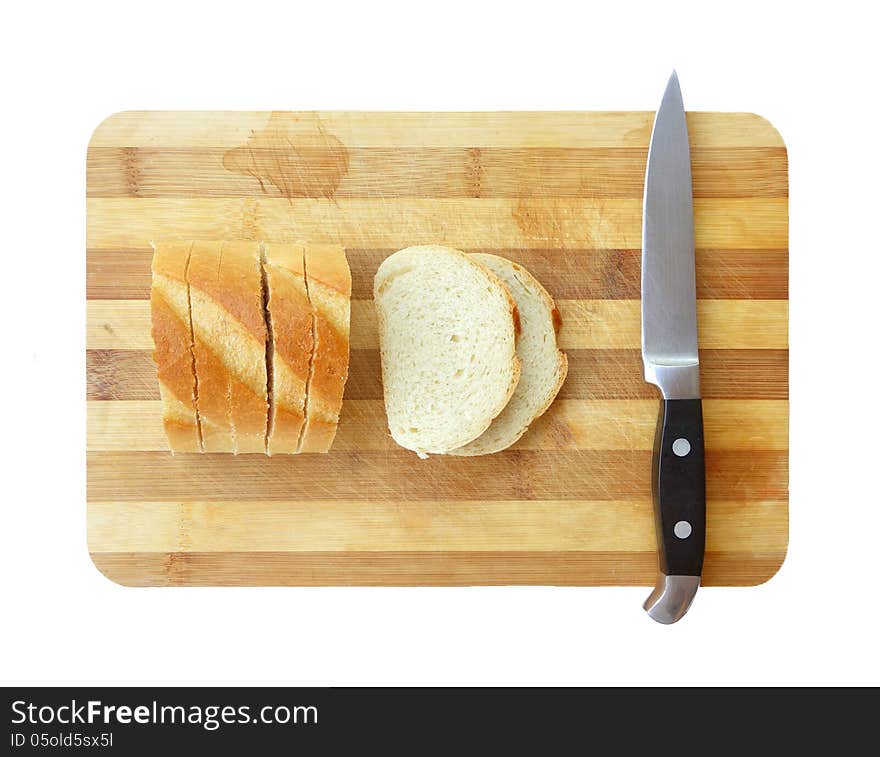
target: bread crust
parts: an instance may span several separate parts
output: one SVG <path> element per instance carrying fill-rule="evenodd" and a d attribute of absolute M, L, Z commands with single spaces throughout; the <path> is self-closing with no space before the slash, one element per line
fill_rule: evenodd
<path fill-rule="evenodd" d="M 306 244 L 305 249 L 305 268 L 308 298 L 313 312 L 314 345 L 307 391 L 305 421 L 300 447 L 301 452 L 327 453 L 335 437 L 342 405 L 349 364 L 351 275 L 344 249 L 336 245 Z"/>
<path fill-rule="evenodd" d="M 198 388 L 198 408 L 202 421 L 205 452 L 264 453 L 268 412 L 266 389 L 266 330 L 263 309 L 259 242 L 250 241 L 225 241 L 221 242 L 194 242 L 188 271 L 194 338 L 194 350 Z"/>
<path fill-rule="evenodd" d="M 269 378 L 271 383 L 269 429 L 266 449 L 268 454 L 292 454 L 298 452 L 305 418 L 306 388 L 314 346 L 312 309 L 307 295 L 304 271 L 304 247 L 300 244 L 281 244 L 271 243 L 263 246 L 263 262 L 267 291 L 267 321 L 271 327 L 271 370 Z"/>
<path fill-rule="evenodd" d="M 235 453 L 265 453 L 268 414 L 266 360 L 267 331 L 263 303 L 260 243 L 253 241 L 223 241 L 221 253 L 220 279 L 221 295 L 218 300 L 230 317 L 226 320 L 227 341 L 221 355 L 229 373 L 229 401 Z"/>
<path fill-rule="evenodd" d="M 163 406 L 163 425 L 172 453 L 182 452 L 193 453 L 202 451 L 196 403 L 195 375 L 193 365 L 191 324 L 189 316 L 186 272 L 191 246 L 189 242 L 174 242 L 153 243 L 151 294 L 151 318 L 154 347 L 153 354 Z"/>
<path fill-rule="evenodd" d="M 197 403 L 205 452 L 234 452 L 234 443 L 231 418 L 231 386 L 229 372 L 221 357 L 223 336 L 218 334 L 223 330 L 222 314 L 218 313 L 218 298 L 221 294 L 220 275 L 220 261 L 221 243 L 212 241 L 195 241 L 192 247 L 187 276 L 189 288 L 194 340 L 193 348 L 198 389 Z"/>

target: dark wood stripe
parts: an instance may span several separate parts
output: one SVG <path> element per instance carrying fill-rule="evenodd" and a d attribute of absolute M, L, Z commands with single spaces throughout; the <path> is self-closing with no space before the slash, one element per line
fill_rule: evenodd
<path fill-rule="evenodd" d="M 86 253 L 86 299 L 125 299 L 144 300 L 150 298 L 152 249 L 148 246 L 143 248 L 130 248 L 110 250 L 102 250 L 88 249 Z"/>
<path fill-rule="evenodd" d="M 706 399 L 788 399 L 788 350 L 701 350 L 701 387 Z M 568 350 L 569 372 L 558 397 L 569 399 L 636 399 L 657 398 L 656 390 L 644 382 L 642 357 L 639 350 L 597 349 L 593 350 Z M 382 399 L 381 364 L 376 350 L 352 350 L 350 357 L 350 374 L 345 393 L 347 399 Z"/>
<path fill-rule="evenodd" d="M 155 364 L 150 350 L 86 350 L 87 400 L 160 400 Z"/>
<path fill-rule="evenodd" d="M 561 250 L 476 249 L 468 251 L 499 254 L 525 266 L 556 299 L 638 299 L 640 295 L 640 250 Z M 702 299 L 788 299 L 788 250 L 740 251 L 697 250 L 697 296 Z M 87 250 L 87 298 L 92 299 L 149 299 L 151 248 L 141 249 Z M 379 265 L 394 250 L 350 249 L 347 254 L 352 273 L 353 298 L 369 300 L 372 296 L 373 278 Z"/>
<path fill-rule="evenodd" d="M 700 350 L 701 390 L 705 399 L 788 399 L 788 350 L 716 350 Z M 656 389 L 644 382 L 642 357 L 639 350 L 571 350 L 567 352 L 569 360 L 569 373 L 558 396 L 569 399 L 644 399 L 657 397 Z"/>
<path fill-rule="evenodd" d="M 298 553 L 276 552 L 213 553 L 197 552 L 158 553 L 92 553 L 91 557 L 97 568 L 110 579 L 127 586 L 205 586 L 228 585 L 242 586 L 401 585 L 552 585 L 567 586 L 590 585 L 654 585 L 657 558 L 654 552 L 524 552 L 308 552 Z M 772 577 L 782 564 L 786 553 L 706 552 L 702 583 L 707 586 L 760 584 Z"/>
<path fill-rule="evenodd" d="M 714 399 L 788 399 L 788 350 L 702 350 L 701 355 L 701 378 L 704 397 Z M 568 399 L 636 399 L 656 397 L 656 391 L 643 381 L 641 356 L 638 350 L 610 350 L 568 350 L 569 374 L 559 396 Z M 87 400 L 158 400 L 159 396 L 151 353 L 145 350 L 87 350 Z M 352 350 L 350 357 L 350 373 L 345 392 L 346 399 L 382 399 L 381 373 L 378 352 L 374 350 Z"/>
<path fill-rule="evenodd" d="M 563 250 L 559 249 L 532 250 L 514 249 L 470 249 L 465 252 L 486 252 L 503 256 L 525 267 L 557 299 L 640 299 L 641 249 L 606 250 L 600 249 Z M 696 253 L 698 299 L 788 299 L 788 250 L 715 250 L 699 249 Z M 348 251 L 353 283 L 353 298 L 358 299 L 372 299 L 373 280 L 378 266 L 393 250 L 374 250 L 358 249 Z"/>
<path fill-rule="evenodd" d="M 362 452 L 266 457 L 262 455 L 170 455 L 164 452 L 88 452 L 88 500 L 141 501 L 147 491 L 152 501 L 284 500 L 317 498 L 315 482 L 320 482 L 320 499 L 359 499 L 367 492 L 374 499 L 516 500 L 520 499 L 603 500 L 650 496 L 651 451 L 541 451 L 509 450 L 495 455 L 475 458 L 451 458 L 440 455 L 424 461 L 402 449 L 378 452 Z M 786 451 L 715 451 L 706 451 L 707 498 L 733 500 L 782 499 L 787 497 L 788 464 Z"/>
<path fill-rule="evenodd" d="M 787 400 L 789 396 L 789 350 L 755 350 L 700 350 L 700 373 L 701 389 L 704 397 L 714 399 L 764 399 Z"/>
<path fill-rule="evenodd" d="M 484 147 L 460 148 L 365 148 L 347 149 L 348 164 L 332 194 L 337 198 L 430 197 L 642 197 L 647 148 L 508 148 Z M 224 168 L 226 150 L 206 148 L 91 147 L 87 155 L 88 197 L 215 197 L 288 196 L 326 196 L 326 176 L 340 174 L 339 156 L 323 147 L 296 147 L 296 165 L 281 189 L 272 182 L 272 167 L 289 158 L 290 150 L 255 146 L 250 154 L 270 173 L 260 178 Z M 695 197 L 787 197 L 787 150 L 779 147 L 708 148 L 694 146 L 691 153 Z"/>

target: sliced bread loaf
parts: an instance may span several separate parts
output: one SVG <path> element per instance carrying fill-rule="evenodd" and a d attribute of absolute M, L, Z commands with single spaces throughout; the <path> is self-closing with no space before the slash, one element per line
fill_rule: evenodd
<path fill-rule="evenodd" d="M 396 252 L 381 263 L 374 280 L 374 299 L 377 310 L 385 404 L 390 432 L 396 443 L 421 455 L 445 453 L 462 447 L 481 435 L 507 404 L 520 378 L 520 362 L 516 355 L 516 307 L 502 281 L 478 261 L 457 250 L 438 246 L 415 246 Z"/>
<path fill-rule="evenodd" d="M 485 432 L 467 445 L 451 451 L 451 455 L 470 456 L 494 453 L 509 447 L 525 433 L 531 423 L 547 410 L 564 382 L 567 372 L 567 356 L 558 349 L 556 337 L 561 321 L 554 301 L 538 281 L 519 265 L 496 255 L 477 253 L 470 255 L 498 276 L 506 285 L 516 304 L 522 329 L 515 349 L 522 363 L 522 373 L 518 384 L 507 405 Z"/>

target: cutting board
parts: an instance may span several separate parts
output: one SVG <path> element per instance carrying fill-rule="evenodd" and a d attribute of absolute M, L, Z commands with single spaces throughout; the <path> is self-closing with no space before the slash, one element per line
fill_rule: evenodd
<path fill-rule="evenodd" d="M 429 113 L 124 112 L 99 124 L 89 145 L 87 164 L 87 384 L 88 546 L 95 565 L 109 578 L 124 585 L 521 584 L 596 585 L 652 584 L 657 570 L 649 472 L 658 398 L 642 380 L 639 321 L 641 199 L 652 112 Z M 351 365 L 338 437 L 330 455 L 287 456 L 169 455 L 163 435 L 149 324 L 150 239 L 166 237 L 310 240 L 340 243 L 347 249 L 353 276 Z M 788 530 L 787 155 L 781 137 L 765 119 L 746 113 L 692 113 L 688 115 L 693 165 L 699 330 L 706 439 L 708 523 L 705 584 L 753 586 L 773 576 L 785 557 Z M 494 251 L 526 266 L 556 298 L 562 315 L 561 346 L 569 355 L 570 373 L 555 404 L 512 450 L 485 458 L 419 458 L 395 445 L 386 431 L 371 286 L 381 259 L 402 246 L 439 242 L 468 251 Z"/>

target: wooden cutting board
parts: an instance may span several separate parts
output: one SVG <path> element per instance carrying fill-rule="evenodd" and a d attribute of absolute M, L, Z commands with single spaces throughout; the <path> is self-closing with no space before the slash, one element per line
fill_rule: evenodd
<path fill-rule="evenodd" d="M 653 584 L 656 560 L 649 473 L 658 400 L 642 379 L 639 322 L 641 199 L 652 112 L 390 113 L 127 112 L 111 116 L 95 130 L 88 152 L 87 208 L 88 544 L 94 563 L 112 580 L 129 585 L 500 584 Z M 331 454 L 293 457 L 171 456 L 166 450 L 151 351 L 149 315 L 150 238 L 170 237 L 332 241 L 346 246 L 353 274 L 351 369 L 339 434 Z M 706 439 L 708 514 L 705 584 L 753 585 L 771 578 L 785 557 L 788 530 L 787 155 L 781 137 L 768 122 L 750 113 L 693 113 L 688 115 L 693 163 L 699 328 Z M 385 427 L 371 286 L 379 261 L 399 248 L 421 242 L 499 253 L 525 265 L 557 299 L 564 323 L 559 339 L 571 362 L 568 378 L 554 406 L 511 451 L 489 457 L 420 459 L 394 445 Z"/>

